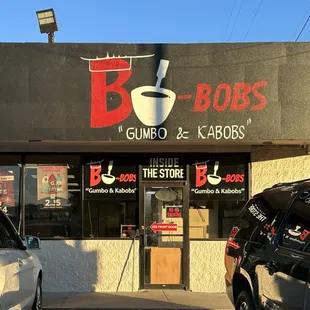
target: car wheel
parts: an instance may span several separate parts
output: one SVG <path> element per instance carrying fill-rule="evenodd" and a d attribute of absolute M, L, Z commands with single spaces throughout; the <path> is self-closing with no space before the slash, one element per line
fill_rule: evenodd
<path fill-rule="evenodd" d="M 33 310 L 42 310 L 42 287 L 41 280 L 39 277 L 37 281 L 36 293 L 34 303 L 32 309 Z"/>
<path fill-rule="evenodd" d="M 251 297 L 247 291 L 242 291 L 239 295 L 237 299 L 236 305 L 235 309 L 238 310 L 255 310 L 254 305 L 253 299 Z"/>

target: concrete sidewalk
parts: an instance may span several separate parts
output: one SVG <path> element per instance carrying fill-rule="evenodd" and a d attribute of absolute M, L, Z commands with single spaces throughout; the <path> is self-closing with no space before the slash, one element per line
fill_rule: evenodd
<path fill-rule="evenodd" d="M 226 294 L 198 293 L 194 293 L 183 291 L 143 291 L 131 293 L 43 293 L 43 309 L 99 309 L 171 309 L 190 309 L 227 310 L 234 309 Z"/>

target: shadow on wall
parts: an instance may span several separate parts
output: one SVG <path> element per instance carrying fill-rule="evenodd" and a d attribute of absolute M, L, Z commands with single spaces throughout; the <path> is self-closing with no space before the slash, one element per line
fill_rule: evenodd
<path fill-rule="evenodd" d="M 97 282 L 97 251 L 92 251 L 84 250 L 80 241 L 70 240 L 55 240 L 50 241 L 42 241 L 42 249 L 36 253 L 40 260 L 43 268 L 43 291 L 52 292 L 90 292 L 95 291 L 95 285 Z"/>
<path fill-rule="evenodd" d="M 131 240 L 54 240 L 49 241 L 42 241 L 42 249 L 37 252 L 43 267 L 43 291 L 48 292 L 129 292 L 138 291 L 139 281 L 139 248 L 136 240 L 134 247 Z"/>
<path fill-rule="evenodd" d="M 251 158 L 252 162 L 268 161 L 281 159 L 285 159 L 297 157 L 309 155 L 307 153 L 307 149 L 304 147 L 297 145 L 275 145 L 269 146 L 263 145 L 261 146 L 254 146 L 252 147 Z"/>

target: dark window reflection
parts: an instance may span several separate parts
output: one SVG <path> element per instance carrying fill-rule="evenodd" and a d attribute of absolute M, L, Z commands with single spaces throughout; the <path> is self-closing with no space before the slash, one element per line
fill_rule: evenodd
<path fill-rule="evenodd" d="M 84 237 L 89 238 L 112 237 L 121 237 L 121 225 L 124 224 L 131 225 L 135 225 L 138 229 L 139 213 L 138 206 L 138 202 L 111 202 L 91 201 L 85 201 L 84 206 Z"/>

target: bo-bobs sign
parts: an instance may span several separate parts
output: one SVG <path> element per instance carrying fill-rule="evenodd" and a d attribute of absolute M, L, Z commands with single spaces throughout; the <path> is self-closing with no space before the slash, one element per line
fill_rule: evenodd
<path fill-rule="evenodd" d="M 116 200 L 121 199 L 132 200 L 136 200 L 137 184 L 136 165 L 129 166 L 124 164 L 116 158 L 111 157 L 99 160 L 92 160 L 86 164 L 84 172 L 85 176 L 85 199 L 90 200 Z"/>
<path fill-rule="evenodd" d="M 190 199 L 197 200 L 213 199 L 218 200 L 233 200 L 231 201 L 240 200 L 246 200 L 246 187 L 245 183 L 246 177 L 246 169 L 245 164 L 232 163 L 219 159 L 209 159 L 202 161 L 198 161 L 190 166 L 190 183 L 191 187 L 190 194 Z"/>

